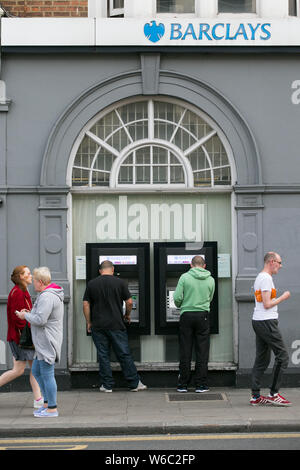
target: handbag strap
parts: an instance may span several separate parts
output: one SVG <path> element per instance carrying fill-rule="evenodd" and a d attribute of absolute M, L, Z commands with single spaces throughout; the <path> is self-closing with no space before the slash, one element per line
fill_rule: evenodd
<path fill-rule="evenodd" d="M 29 310 L 31 310 L 31 307 L 29 303 L 27 298 L 25 296 L 25 301 L 27 305 Z M 25 320 L 26 323 L 29 327 L 29 325 L 26 319 Z"/>

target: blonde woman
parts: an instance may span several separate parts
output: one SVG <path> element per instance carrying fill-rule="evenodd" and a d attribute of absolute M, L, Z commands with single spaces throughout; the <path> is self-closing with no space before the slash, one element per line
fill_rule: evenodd
<path fill-rule="evenodd" d="M 38 410 L 33 415 L 39 418 L 52 418 L 58 416 L 57 403 L 57 386 L 54 373 L 55 363 L 59 362 L 60 358 L 63 335 L 63 316 L 64 308 L 63 304 L 64 296 L 63 289 L 59 286 L 51 282 L 51 275 L 48 267 L 40 267 L 33 270 L 33 279 L 34 287 L 38 294 L 37 298 L 31 311 L 23 311 L 17 314 L 18 318 L 27 320 L 31 324 L 32 338 L 35 348 L 35 356 L 32 368 L 33 374 L 40 386 L 44 399 L 44 405 Z"/>

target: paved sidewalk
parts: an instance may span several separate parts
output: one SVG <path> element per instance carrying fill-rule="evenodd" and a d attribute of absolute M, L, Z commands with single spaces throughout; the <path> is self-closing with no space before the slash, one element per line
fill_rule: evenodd
<path fill-rule="evenodd" d="M 31 393 L 16 392 L 0 393 L 0 437 L 52 436 L 123 435 L 167 434 L 235 432 L 300 432 L 300 388 L 282 389 L 281 393 L 292 402 L 292 407 L 258 406 L 254 407 L 249 405 L 249 390 L 232 388 L 222 389 L 213 389 L 209 392 L 201 394 L 194 393 L 180 394 L 173 389 L 154 389 L 134 393 L 123 390 L 115 390 L 111 393 L 102 393 L 97 390 L 77 390 L 58 392 L 59 417 L 48 419 L 34 418 L 33 413 L 33 401 Z"/>

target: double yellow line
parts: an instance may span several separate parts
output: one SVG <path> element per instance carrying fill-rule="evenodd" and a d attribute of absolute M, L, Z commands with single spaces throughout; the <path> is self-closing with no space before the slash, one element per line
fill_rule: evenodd
<path fill-rule="evenodd" d="M 291 438 L 300 439 L 300 433 L 252 433 L 230 434 L 211 434 L 189 435 L 161 435 L 143 436 L 115 437 L 74 437 L 64 438 L 66 437 L 58 438 L 32 438 L 0 439 L 0 451 L 8 445 L 16 445 L 20 446 L 26 444 L 34 444 L 34 447 L 43 444 L 47 444 L 52 446 L 56 444 L 71 444 L 76 445 L 78 443 L 82 444 L 86 443 L 105 442 L 124 442 L 147 441 L 170 441 L 193 440 L 223 440 L 246 439 L 282 439 Z"/>

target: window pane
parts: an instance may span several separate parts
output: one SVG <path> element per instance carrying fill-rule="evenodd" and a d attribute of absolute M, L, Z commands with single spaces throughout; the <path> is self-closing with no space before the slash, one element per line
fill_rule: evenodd
<path fill-rule="evenodd" d="M 297 16 L 297 0 L 289 0 L 289 15 L 292 16 Z"/>
<path fill-rule="evenodd" d="M 155 122 L 154 129 L 154 134 L 155 138 L 166 140 L 170 140 L 173 133 L 175 129 L 175 125 L 164 122 Z"/>
<path fill-rule="evenodd" d="M 199 117 L 194 113 L 188 110 L 185 114 L 181 124 L 184 128 L 188 130 L 192 133 L 198 138 L 196 139 L 200 139 L 208 134 L 212 131 L 212 129 L 204 120 Z"/>
<path fill-rule="evenodd" d="M 218 136 L 213 136 L 205 145 L 205 147 L 210 157 L 211 161 L 212 167 L 216 167 L 225 165 L 229 165 L 229 163 L 227 155 L 224 147 L 221 141 Z"/>
<path fill-rule="evenodd" d="M 132 184 L 133 182 L 133 167 L 130 167 L 122 166 L 119 172 L 118 183 L 123 184 Z"/>
<path fill-rule="evenodd" d="M 146 139 L 148 136 L 148 124 L 145 120 L 145 122 L 138 122 L 131 125 L 126 126 L 129 133 L 133 141 L 141 140 L 142 139 Z"/>
<path fill-rule="evenodd" d="M 135 121 L 145 119 L 147 119 L 148 115 L 147 114 L 147 103 L 145 102 L 136 102 L 138 103 L 134 103 L 123 106 L 122 107 L 118 109 L 118 114 L 119 113 L 124 124 Z"/>
<path fill-rule="evenodd" d="M 137 150 L 136 153 L 136 164 L 145 165 L 150 165 L 150 147 L 144 147 L 142 148 Z"/>
<path fill-rule="evenodd" d="M 108 186 L 109 184 L 109 174 L 104 173 L 100 172 L 93 172 L 92 175 L 92 186 Z"/>
<path fill-rule="evenodd" d="M 219 12 L 238 13 L 255 13 L 256 9 L 256 0 L 219 0 L 219 4 L 218 8 Z"/>
<path fill-rule="evenodd" d="M 97 144 L 87 136 L 85 136 L 78 149 L 74 163 L 75 166 L 87 166 L 89 167 L 93 157 L 98 149 L 99 148 Z"/>
<path fill-rule="evenodd" d="M 179 147 L 180 149 L 185 150 L 195 143 L 196 142 L 195 138 L 194 138 L 184 130 L 180 128 L 176 131 L 175 138 L 174 137 L 173 143 Z"/>
<path fill-rule="evenodd" d="M 157 0 L 157 12 L 160 13 L 194 13 L 195 11 L 195 0 Z"/>
<path fill-rule="evenodd" d="M 200 147 L 190 154 L 188 157 L 190 161 L 192 168 L 193 171 L 205 169 L 209 168 L 209 162 L 208 162 L 205 154 L 201 147 Z"/>
<path fill-rule="evenodd" d="M 79 169 L 77 168 L 73 168 L 72 177 L 72 185 L 75 186 L 87 186 L 88 184 L 89 172 L 86 170 Z"/>
<path fill-rule="evenodd" d="M 166 149 L 158 147 L 153 147 L 153 163 L 154 165 L 161 164 L 167 164 L 168 162 L 168 153 Z"/>
<path fill-rule="evenodd" d="M 114 133 L 112 137 L 111 138 L 107 140 L 107 143 L 119 151 L 121 150 L 130 143 L 129 137 L 128 136 L 124 129 L 120 129 L 118 132 Z"/>
<path fill-rule="evenodd" d="M 231 183 L 231 179 L 230 168 L 228 167 L 224 168 L 214 169 L 214 184 L 217 185 L 230 185 Z"/>
<path fill-rule="evenodd" d="M 124 8 L 124 0 L 113 0 L 113 8 L 115 9 L 120 8 Z"/>
<path fill-rule="evenodd" d="M 150 179 L 150 166 L 146 166 L 148 167 L 137 167 L 135 168 L 136 174 L 136 184 L 150 184 L 151 180 Z"/>
<path fill-rule="evenodd" d="M 167 120 L 174 123 L 177 123 L 181 117 L 185 109 L 180 106 L 171 103 L 159 102 L 155 102 L 154 105 L 154 118 L 157 119 Z"/>
<path fill-rule="evenodd" d="M 113 161 L 113 156 L 107 150 L 103 149 L 101 149 L 98 155 L 94 165 L 94 169 L 107 171 L 111 171 L 111 169 Z"/>

